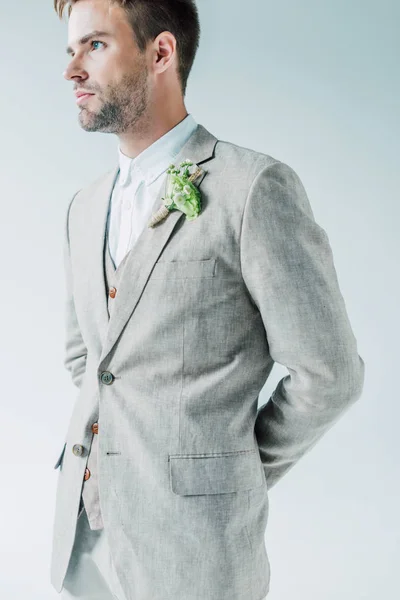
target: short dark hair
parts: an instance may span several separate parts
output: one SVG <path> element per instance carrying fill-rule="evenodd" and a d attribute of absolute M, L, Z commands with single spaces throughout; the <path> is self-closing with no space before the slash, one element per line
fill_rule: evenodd
<path fill-rule="evenodd" d="M 199 44 L 200 36 L 200 27 L 198 11 L 194 0 L 109 0 L 110 4 L 119 4 L 125 11 L 134 33 L 135 39 L 138 47 L 141 52 L 145 51 L 148 42 L 154 40 L 161 31 L 170 31 L 175 36 L 178 59 L 178 71 L 183 97 L 186 92 L 187 82 Z M 71 13 L 73 5 L 80 0 L 54 0 L 54 7 L 61 20 L 65 7 L 68 6 L 68 18 Z"/>

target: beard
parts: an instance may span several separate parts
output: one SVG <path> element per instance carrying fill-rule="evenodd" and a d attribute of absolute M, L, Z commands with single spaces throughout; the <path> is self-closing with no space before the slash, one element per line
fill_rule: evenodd
<path fill-rule="evenodd" d="M 83 107 L 79 115 L 79 121 L 81 126 L 85 131 L 92 132 L 98 132 L 120 134 L 134 129 L 138 121 L 145 111 L 148 105 L 148 93 L 147 66 L 144 64 L 142 68 L 135 72 L 125 74 L 117 85 L 110 85 L 105 89 L 99 91 L 105 94 L 106 99 L 102 104 L 98 112 L 90 111 L 90 108 Z M 96 93 L 95 88 L 92 92 Z"/>

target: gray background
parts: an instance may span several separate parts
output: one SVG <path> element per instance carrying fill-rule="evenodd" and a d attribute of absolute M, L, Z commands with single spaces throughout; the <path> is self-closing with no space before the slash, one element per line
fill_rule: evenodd
<path fill-rule="evenodd" d="M 267 153 L 291 165 L 302 179 L 318 222 L 328 233 L 343 296 L 366 368 L 365 390 L 360 400 L 270 493 L 270 514 L 266 540 L 272 570 L 270 600 L 370 600 L 399 597 L 399 432 L 400 412 L 397 380 L 399 331 L 399 91 L 399 3 L 388 0 L 282 1 L 256 0 L 198 0 L 203 37 L 189 81 L 185 105 L 198 121 L 220 138 Z M 72 194 L 117 164 L 117 137 L 83 132 L 79 127 L 72 83 L 61 77 L 66 64 L 67 24 L 59 21 L 50 1 L 21 1 L 2 4 L 0 9 L 1 113 L 1 232 L 2 280 L 1 313 L 2 404 L 0 426 L 1 493 L 0 498 L 0 597 L 48 600 L 58 597 L 49 582 L 49 561 L 57 472 L 52 469 L 60 451 L 77 391 L 63 367 L 64 324 L 63 319 L 64 285 L 62 242 L 65 211 Z M 277 364 L 259 399 L 262 405 L 287 370 Z"/>

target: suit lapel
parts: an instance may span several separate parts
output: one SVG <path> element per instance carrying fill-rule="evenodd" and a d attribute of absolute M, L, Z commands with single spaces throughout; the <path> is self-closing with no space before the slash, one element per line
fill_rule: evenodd
<path fill-rule="evenodd" d="M 106 225 L 110 198 L 118 171 L 118 167 L 108 173 L 94 194 L 95 198 L 91 203 L 93 211 L 91 222 L 91 244 L 87 246 L 87 252 L 91 254 L 89 264 L 92 283 L 89 292 L 88 304 L 94 308 L 92 319 L 96 321 L 96 327 L 99 332 L 102 343 L 100 362 L 104 360 L 112 349 L 138 302 L 154 265 L 180 219 L 185 219 L 185 215 L 179 211 L 172 211 L 164 221 L 151 228 L 146 225 L 125 260 L 122 270 L 111 317 L 108 316 L 107 299 L 104 274 L 104 257 Z M 173 162 L 177 165 L 188 157 L 198 165 L 212 158 L 217 139 L 200 124 L 184 145 Z M 154 202 L 151 215 L 160 207 L 164 190 L 161 190 Z M 198 188 L 207 173 L 204 169 L 202 174 L 193 182 Z"/>

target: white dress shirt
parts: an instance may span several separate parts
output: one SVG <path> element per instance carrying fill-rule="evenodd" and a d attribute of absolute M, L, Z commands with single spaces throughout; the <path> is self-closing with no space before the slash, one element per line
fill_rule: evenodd
<path fill-rule="evenodd" d="M 109 246 L 112 259 L 116 268 L 133 246 L 143 229 L 151 218 L 151 210 L 157 194 L 161 194 L 161 189 L 165 184 L 167 175 L 166 171 L 170 164 L 174 163 L 176 156 L 197 127 L 197 123 L 190 113 L 183 120 L 141 152 L 137 157 L 131 158 L 122 153 L 118 146 L 119 160 L 119 170 L 112 194 L 108 216 Z"/>

